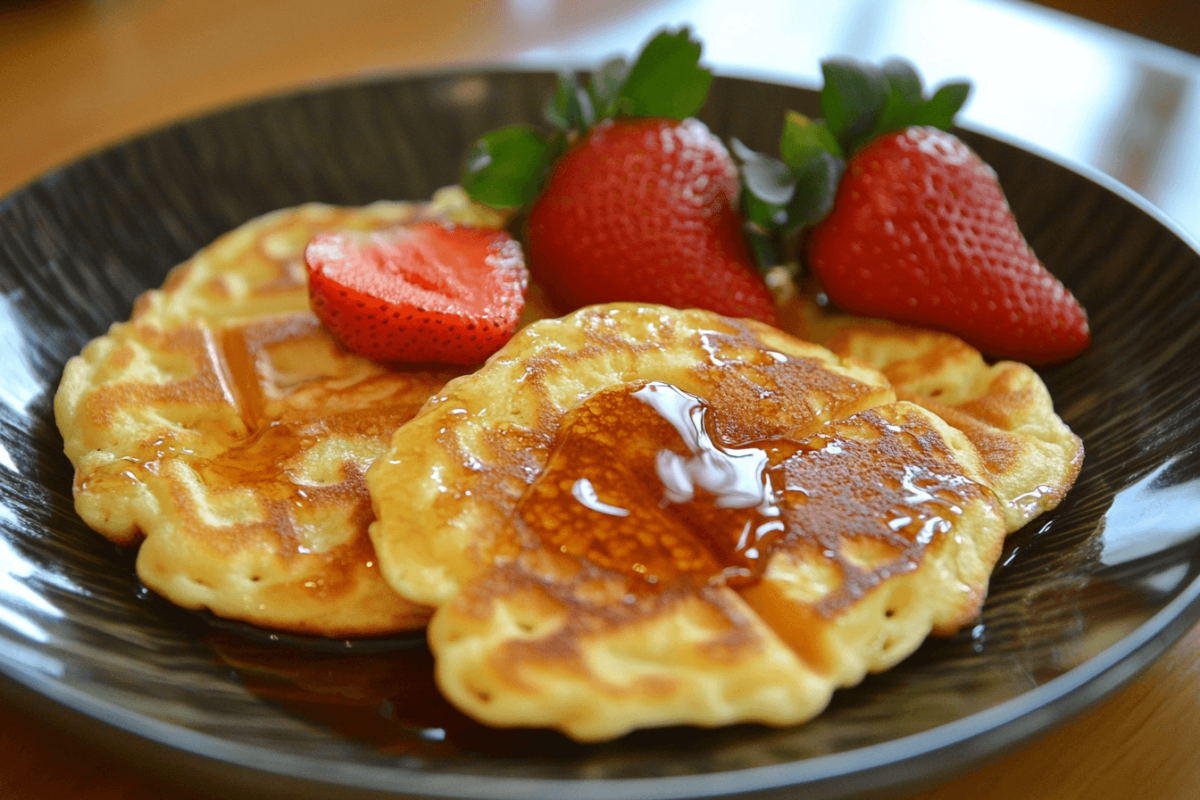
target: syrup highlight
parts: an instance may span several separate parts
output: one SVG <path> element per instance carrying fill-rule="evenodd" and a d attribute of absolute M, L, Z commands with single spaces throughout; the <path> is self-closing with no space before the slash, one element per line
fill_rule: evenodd
<path fill-rule="evenodd" d="M 861 412 L 841 421 L 819 425 L 815 434 L 799 439 L 778 437 L 734 447 L 722 441 L 718 433 L 720 410 L 705 400 L 661 381 L 614 386 L 594 394 L 565 416 L 557 444 L 543 474 L 530 487 L 518 507 L 516 524 L 559 552 L 584 559 L 625 576 L 632 591 L 656 591 L 685 576 L 741 589 L 759 582 L 776 550 L 802 548 L 836 564 L 842 575 L 841 588 L 822 605 L 830 612 L 889 576 L 915 570 L 928 546 L 951 530 L 966 508 L 987 491 L 963 476 L 949 448 L 922 415 L 903 416 L 903 405 Z"/>

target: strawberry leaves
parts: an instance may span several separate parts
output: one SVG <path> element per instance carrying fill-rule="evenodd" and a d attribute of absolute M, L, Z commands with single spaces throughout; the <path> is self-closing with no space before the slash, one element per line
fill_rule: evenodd
<path fill-rule="evenodd" d="M 614 117 L 618 112 L 619 101 L 629 73 L 630 67 L 624 58 L 617 57 L 607 62 L 598 70 L 593 73 L 587 88 L 595 113 L 594 119 L 586 124 L 590 126 L 597 119 Z"/>
<path fill-rule="evenodd" d="M 845 151 L 851 152 L 866 141 L 880 112 L 886 106 L 890 91 L 889 84 L 882 77 L 881 71 L 872 65 L 838 59 L 822 62 L 821 68 L 825 83 L 820 95 L 821 110 L 829 130 Z"/>
<path fill-rule="evenodd" d="M 595 105 L 591 94 L 580 87 L 571 73 L 563 73 L 559 77 L 555 93 L 548 102 L 543 114 L 544 118 L 554 127 L 566 131 L 574 129 L 585 129 L 593 124 L 595 119 Z"/>
<path fill-rule="evenodd" d="M 758 253 L 772 255 L 779 249 L 765 243 L 776 230 L 786 237 L 821 220 L 830 210 L 848 158 L 871 141 L 887 133 L 916 125 L 948 130 L 970 91 L 968 82 L 947 83 L 927 98 L 919 75 L 909 62 L 893 58 L 880 67 L 847 59 L 833 59 L 821 63 L 825 83 L 819 98 L 823 119 L 812 120 L 792 110 L 786 115 L 777 158 L 754 152 L 735 140 L 733 150 L 740 160 L 743 186 L 742 207 L 752 244 Z"/>
<path fill-rule="evenodd" d="M 747 222 L 747 234 L 760 266 L 769 267 L 778 264 L 782 243 L 775 240 L 774 231 L 787 237 L 820 220 L 829 212 L 846 164 L 841 147 L 823 122 L 810 119 L 796 112 L 788 112 L 780 142 L 780 160 L 751 150 L 735 139 L 732 150 L 740 161 L 743 186 L 742 210 Z"/>
<path fill-rule="evenodd" d="M 631 116 L 683 119 L 695 115 L 704 104 L 712 81 L 712 72 L 698 66 L 702 48 L 700 41 L 692 39 L 690 29 L 684 28 L 674 34 L 663 32 L 651 39 L 629 72 L 621 92 L 621 102 L 628 104 L 622 111 Z"/>
<path fill-rule="evenodd" d="M 544 136 L 529 126 L 508 126 L 491 132 L 478 140 L 468 153 L 462 172 L 462 185 L 474 200 L 498 208 L 520 207 L 532 201 L 540 187 L 541 177 L 550 159 L 549 144 Z"/>
<path fill-rule="evenodd" d="M 835 59 L 821 63 L 825 83 L 820 97 L 821 109 L 830 130 L 848 156 L 852 155 L 870 141 L 886 133 L 912 126 L 930 126 L 945 130 L 952 127 L 954 116 L 967 99 L 970 87 L 968 83 L 956 82 L 943 85 L 929 98 L 925 97 L 920 77 L 912 65 L 900 59 L 892 59 L 879 66 L 844 59 Z"/>
<path fill-rule="evenodd" d="M 568 146 L 602 119 L 624 116 L 684 118 L 694 115 L 703 105 L 713 78 L 710 71 L 699 66 L 701 45 L 686 27 L 674 32 L 662 31 L 650 40 L 632 66 L 620 57 L 606 63 L 582 86 L 572 72 L 560 75 L 555 92 L 543 112 L 552 130 L 548 135 L 527 126 L 512 126 L 487 133 L 475 143 L 466 156 L 459 180 L 472 199 L 501 209 L 527 206 L 537 195 L 552 165 Z"/>

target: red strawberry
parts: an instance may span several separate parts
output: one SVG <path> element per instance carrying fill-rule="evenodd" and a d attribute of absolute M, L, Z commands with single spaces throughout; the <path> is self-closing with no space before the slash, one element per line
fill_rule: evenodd
<path fill-rule="evenodd" d="M 725 147 L 703 124 L 693 119 L 640 118 L 601 123 L 559 161 L 529 215 L 527 232 L 530 267 L 537 279 L 557 301 L 569 308 L 621 300 L 657 303 L 683 308 L 701 307 L 734 317 L 751 317 L 771 323 L 776 320 L 773 300 L 748 253 L 736 204 L 739 187 L 736 168 Z"/>
<path fill-rule="evenodd" d="M 850 159 L 830 214 L 813 228 L 808 245 L 809 262 L 831 300 L 848 312 L 929 326 L 955 333 L 982 351 L 1035 363 L 1051 363 L 1069 359 L 1086 348 L 1090 340 L 1086 314 L 1070 292 L 1045 269 L 1021 235 L 994 172 L 956 136 L 930 127 L 911 127 L 876 139 Z"/>
<path fill-rule="evenodd" d="M 775 322 L 775 305 L 749 254 L 736 205 L 739 191 L 736 169 L 724 145 L 692 116 L 703 103 L 713 76 L 698 66 L 700 47 L 685 30 L 653 37 L 631 68 L 618 58 L 596 71 L 586 89 L 565 75 L 547 110 L 547 119 L 557 130 L 548 137 L 529 127 L 513 126 L 488 133 L 476 143 L 463 170 L 462 184 L 476 201 L 503 207 L 532 205 L 526 230 L 531 269 L 539 282 L 564 309 L 618 300 L 704 308 L 728 315 Z"/>
<path fill-rule="evenodd" d="M 305 251 L 312 307 L 318 317 L 348 349 L 378 362 L 398 362 L 476 364 L 501 347 L 514 333 L 522 308 L 528 279 L 519 245 L 502 230 L 425 223 L 364 234 L 355 232 L 316 236 Z"/>
<path fill-rule="evenodd" d="M 738 147 L 746 188 L 744 204 L 748 218 L 764 232 L 778 225 L 787 235 L 808 229 L 807 260 L 833 302 L 846 311 L 950 331 L 989 354 L 1037 363 L 1059 362 L 1078 355 L 1091 341 L 1085 313 L 1077 301 L 1040 263 L 1020 233 L 994 172 L 958 138 L 947 132 L 970 89 L 966 83 L 948 83 L 927 99 L 915 70 L 907 62 L 891 61 L 881 68 L 836 59 L 822 64 L 826 82 L 820 97 L 826 120 L 811 120 L 793 112 L 786 118 L 779 161 Z"/>

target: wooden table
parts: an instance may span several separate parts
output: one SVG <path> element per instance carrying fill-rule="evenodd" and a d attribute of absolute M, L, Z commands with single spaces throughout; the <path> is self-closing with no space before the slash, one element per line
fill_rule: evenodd
<path fill-rule="evenodd" d="M 58 164 L 137 132 L 216 107 L 290 87 L 365 74 L 457 64 L 575 58 L 586 64 L 610 52 L 631 49 L 658 25 L 688 19 L 712 22 L 715 4 L 696 1 L 670 4 L 625 0 L 603 3 L 458 0 L 394 3 L 381 0 L 341 0 L 337 3 L 219 0 L 204 2 L 59 2 L 5 4 L 0 12 L 0 196 Z M 1200 796 L 1200 628 L 1196 628 L 1140 677 L 1096 709 L 990 765 L 916 797 L 931 800 L 1006 798 L 1151 798 L 1181 800 Z M 1164 206 L 1195 233 L 1200 226 L 1200 168 L 1184 175 L 1194 186 L 1154 177 L 1187 171 L 1189 154 L 1178 143 L 1200 132 L 1200 104 L 1188 102 L 1187 93 L 1200 83 L 1200 60 L 1084 26 L 1086 36 L 1128 59 L 1149 60 L 1177 92 L 1157 129 L 1142 130 L 1114 160 L 1111 147 L 1074 145 L 1071 137 L 1014 120 L 1006 127 L 982 105 L 966 119 L 1031 140 L 1068 158 L 1089 162 L 1119 176 Z M 146 800 L 176 795 L 149 781 L 137 764 L 119 763 L 98 752 L 65 750 L 61 739 L 21 712 L 0 707 L 0 796 L 8 800 Z M 815 58 L 785 66 L 774 60 L 770 33 L 760 47 L 747 46 L 737 27 L 697 24 L 715 66 L 735 72 L 765 72 L 798 80 L 816 76 Z M 957 5 L 953 14 L 1021 20 L 1043 35 L 1077 36 L 1073 21 L 1019 6 L 980 2 Z M 799 55 L 854 50 L 858 39 L 840 38 L 829 19 L 829 34 L 792 32 Z M 900 6 L 924 14 L 933 0 L 871 4 L 882 18 Z M 965 71 L 983 85 L 987 62 Z"/>

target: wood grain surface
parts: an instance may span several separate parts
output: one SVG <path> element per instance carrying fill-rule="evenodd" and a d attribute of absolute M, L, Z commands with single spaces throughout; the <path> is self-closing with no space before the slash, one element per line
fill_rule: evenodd
<path fill-rule="evenodd" d="M 54 166 L 141 131 L 217 107 L 291 87 L 375 73 L 498 60 L 549 39 L 562 39 L 601 25 L 606 16 L 636 14 L 655 4 L 630 0 L 609 3 L 440 1 L 436 3 L 359 0 L 242 3 L 235 0 L 192 2 L 111 0 L 104 2 L 6 3 L 0 6 L 0 195 L 7 194 Z M 927 800 L 1154 798 L 1177 800 L 1200 797 L 1200 628 L 1195 628 L 1144 673 L 1097 708 L 984 767 L 912 797 Z M 0 798 L 7 800 L 148 800 L 180 795 L 155 783 L 141 766 L 80 747 L 20 709 L 0 707 Z"/>

